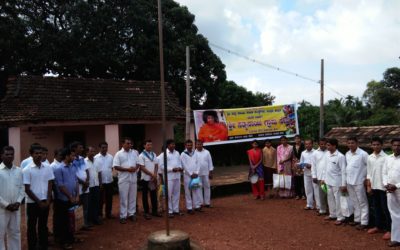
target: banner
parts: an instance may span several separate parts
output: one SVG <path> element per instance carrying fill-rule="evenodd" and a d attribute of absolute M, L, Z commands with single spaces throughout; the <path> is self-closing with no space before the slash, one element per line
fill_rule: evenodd
<path fill-rule="evenodd" d="M 251 141 L 255 139 L 260 140 L 279 138 L 284 135 L 288 137 L 294 137 L 298 132 L 298 126 L 296 108 L 295 104 L 288 105 L 266 106 L 248 108 L 226 109 L 198 110 L 194 110 L 194 117 L 196 138 L 203 141 L 205 145 L 212 145 L 238 142 Z"/>

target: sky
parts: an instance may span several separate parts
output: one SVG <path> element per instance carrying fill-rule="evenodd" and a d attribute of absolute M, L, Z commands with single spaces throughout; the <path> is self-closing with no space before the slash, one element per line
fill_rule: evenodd
<path fill-rule="evenodd" d="M 320 88 L 319 84 L 321 59 L 324 59 L 325 71 L 325 101 L 349 95 L 361 97 L 366 88 L 366 84 L 372 80 L 381 80 L 383 72 L 390 67 L 400 67 L 400 1 L 396 0 L 331 0 L 181 0 L 174 0 L 186 7 L 195 17 L 195 23 L 199 30 L 211 43 L 264 63 L 276 66 L 315 80 L 311 82 L 249 61 L 212 46 L 212 50 L 217 54 L 226 66 L 227 80 L 232 80 L 252 91 L 269 92 L 276 97 L 275 104 L 295 103 L 305 100 L 319 106 Z"/>

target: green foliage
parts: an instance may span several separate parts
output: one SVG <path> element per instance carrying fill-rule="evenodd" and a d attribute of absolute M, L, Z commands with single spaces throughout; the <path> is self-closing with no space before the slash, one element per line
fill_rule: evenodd
<path fill-rule="evenodd" d="M 299 124 L 300 133 L 304 138 L 308 138 L 317 139 L 319 135 L 319 113 L 320 111 L 318 106 L 314 106 L 310 103 L 304 100 L 303 101 L 299 103 L 298 109 L 297 112 Z"/>
<path fill-rule="evenodd" d="M 123 0 L 67 0 L 63 1 L 49 0 L 38 1 L 14 0 L 4 0 L 0 5 L 0 44 L 0 77 L 5 80 L 8 75 L 18 75 L 23 74 L 42 75 L 48 73 L 57 74 L 61 76 L 112 79 L 156 80 L 160 79 L 159 66 L 157 0 L 137 0 L 133 1 Z M 225 66 L 210 48 L 207 39 L 199 33 L 194 23 L 195 17 L 186 8 L 171 0 L 162 0 L 164 45 L 165 79 L 176 93 L 182 106 L 185 102 L 185 46 L 191 45 L 191 96 L 193 108 L 213 108 L 222 105 L 219 98 L 221 86 L 226 80 Z M 249 98 L 260 98 L 256 94 Z"/>

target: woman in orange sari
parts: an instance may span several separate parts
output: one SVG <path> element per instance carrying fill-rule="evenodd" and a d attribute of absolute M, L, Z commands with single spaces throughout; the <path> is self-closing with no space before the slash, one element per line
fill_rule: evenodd
<path fill-rule="evenodd" d="M 224 141 L 228 139 L 228 131 L 225 124 L 219 122 L 218 116 L 216 111 L 209 110 L 203 112 L 203 121 L 204 123 L 199 130 L 198 139 L 204 142 Z"/>
<path fill-rule="evenodd" d="M 249 178 L 253 175 L 257 175 L 258 179 L 257 183 L 253 183 L 251 184 L 252 188 L 252 192 L 254 196 L 255 199 L 259 199 L 264 200 L 265 198 L 265 191 L 264 174 L 262 162 L 262 151 L 259 147 L 258 143 L 255 139 L 252 143 L 252 149 L 248 150 L 247 153 L 249 160 L 250 165 L 249 174 Z"/>

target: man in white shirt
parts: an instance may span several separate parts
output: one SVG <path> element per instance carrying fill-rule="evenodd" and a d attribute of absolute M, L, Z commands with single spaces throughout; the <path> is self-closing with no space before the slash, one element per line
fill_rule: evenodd
<path fill-rule="evenodd" d="M 322 190 L 321 186 L 321 182 L 323 179 L 324 172 L 326 167 L 326 156 L 327 152 L 326 148 L 327 138 L 319 138 L 319 147 L 316 151 L 315 149 L 313 159 L 314 164 L 311 169 L 313 181 L 314 194 L 317 206 L 319 207 L 319 211 L 317 215 L 321 216 L 327 214 L 327 194 Z"/>
<path fill-rule="evenodd" d="M 390 247 L 395 247 L 400 246 L 400 138 L 394 138 L 391 142 L 393 154 L 387 157 L 386 162 L 384 166 L 382 179 L 387 192 L 388 206 L 391 216 L 392 221 L 391 230 L 391 242 L 387 245 Z"/>
<path fill-rule="evenodd" d="M 14 148 L 10 146 L 4 146 L 0 152 L 1 156 L 0 173 L 0 249 L 21 249 L 21 243 L 20 222 L 21 218 L 20 205 L 24 197 L 24 192 L 22 170 L 13 164 L 14 156 Z M 5 244 L 5 238 L 7 238 L 7 247 Z"/>
<path fill-rule="evenodd" d="M 198 178 L 199 172 L 199 164 L 197 164 L 197 158 L 194 153 L 193 147 L 193 143 L 190 139 L 185 142 L 185 150 L 181 154 L 181 159 L 182 165 L 184 172 L 184 185 L 186 205 L 187 211 L 190 214 L 194 214 L 193 209 L 197 211 L 201 211 L 201 188 L 197 187 L 198 188 L 190 188 L 190 184 L 193 179 Z"/>
<path fill-rule="evenodd" d="M 157 184 L 158 164 L 158 159 L 156 154 L 152 150 L 152 140 L 146 140 L 144 146 L 144 150 L 139 156 L 138 164 L 141 170 L 142 199 L 144 214 L 145 219 L 147 220 L 151 219 L 149 212 L 148 193 L 150 193 L 151 204 L 152 208 L 152 215 L 156 217 L 162 217 L 158 212 L 157 195 L 157 190 L 158 182 Z"/>
<path fill-rule="evenodd" d="M 89 220 L 89 181 L 90 177 L 88 168 L 85 163 L 85 161 L 82 155 L 84 150 L 83 144 L 77 141 L 70 144 L 70 150 L 75 153 L 75 158 L 72 163 L 76 171 L 76 174 L 78 179 L 79 185 L 80 204 L 82 205 L 83 211 L 84 222 L 81 230 L 87 231 L 91 231 L 90 227 L 91 227 Z"/>
<path fill-rule="evenodd" d="M 307 199 L 307 203 L 305 208 L 303 209 L 308 210 L 309 210 L 313 209 L 314 205 L 314 194 L 312 178 L 311 169 L 316 166 L 314 166 L 314 157 L 313 140 L 309 139 L 305 139 L 305 146 L 306 150 L 301 153 L 300 161 L 298 165 L 298 167 L 303 168 L 304 172 L 304 186 Z M 317 209 L 319 210 L 319 208 L 317 205 Z"/>
<path fill-rule="evenodd" d="M 107 153 L 108 149 L 108 142 L 100 142 L 99 145 L 99 152 L 94 158 L 95 164 L 101 168 L 101 178 L 102 182 L 100 186 L 100 207 L 99 216 L 103 218 L 103 208 L 105 205 L 105 216 L 109 219 L 113 218 L 112 213 L 112 209 L 113 191 L 114 193 L 113 186 L 113 157 L 111 154 Z"/>
<path fill-rule="evenodd" d="M 132 140 L 129 138 L 124 138 L 122 142 L 122 149 L 116 153 L 114 157 L 113 164 L 114 168 L 118 171 L 118 181 L 120 204 L 120 224 L 126 224 L 127 220 L 136 221 L 136 209 L 137 187 L 137 174 L 139 167 L 137 164 L 138 158 L 137 153 L 131 149 L 132 144 Z"/>
<path fill-rule="evenodd" d="M 181 163 L 180 156 L 179 152 L 175 150 L 175 142 L 171 139 L 166 140 L 167 150 L 166 149 L 167 156 L 167 160 L 168 194 L 168 209 L 169 217 L 172 218 L 176 215 L 184 215 L 179 210 L 179 203 L 181 183 L 181 173 L 183 170 Z M 164 169 L 164 152 L 159 157 L 159 159 L 163 159 L 159 162 L 161 168 Z"/>
<path fill-rule="evenodd" d="M 337 149 L 338 143 L 337 139 L 332 138 L 328 140 L 327 145 L 328 151 L 326 155 L 326 168 L 324 172 L 323 178 L 321 182 L 323 184 L 325 183 L 328 187 L 328 193 L 327 193 L 329 208 L 329 216 L 325 217 L 325 220 L 336 220 L 335 225 L 341 225 L 345 219 L 342 213 L 341 204 L 341 198 L 342 194 L 340 189 L 345 186 L 345 180 L 344 182 L 345 175 L 344 173 L 346 165 L 344 155 L 340 153 Z"/>
<path fill-rule="evenodd" d="M 58 210 L 56 207 L 55 201 L 53 204 L 53 217 L 52 215 L 53 221 L 52 219 L 53 225 L 53 233 L 54 237 L 56 240 L 60 238 L 60 233 L 59 235 L 61 224 L 60 226 L 59 220 L 60 216 L 57 215 Z M 63 149 L 58 149 L 54 150 L 54 159 L 50 166 L 53 171 L 53 175 L 55 173 L 56 169 L 60 167 L 62 164 L 62 153 Z M 56 179 L 54 179 L 53 188 L 53 200 L 57 200 L 57 194 L 59 191 L 56 183 Z"/>
<path fill-rule="evenodd" d="M 211 208 L 211 188 L 210 181 L 213 177 L 213 172 L 214 168 L 212 160 L 211 155 L 208 150 L 203 147 L 203 142 L 197 139 L 196 144 L 196 148 L 195 152 L 197 163 L 199 166 L 199 175 L 201 180 L 203 191 L 204 192 L 201 196 L 201 205 L 203 205 L 208 208 Z"/>
<path fill-rule="evenodd" d="M 374 217 L 375 227 L 368 230 L 368 234 L 374 234 L 380 232 L 386 232 L 382 238 L 386 240 L 390 240 L 391 220 L 390 213 L 387 206 L 387 199 L 386 190 L 383 184 L 382 176 L 383 170 L 384 165 L 386 161 L 387 155 L 382 149 L 383 142 L 381 138 L 377 137 L 373 137 L 371 143 L 371 148 L 373 149 L 373 153 L 368 156 L 367 167 L 367 191 L 372 197 L 372 201 L 374 209 Z"/>
<path fill-rule="evenodd" d="M 366 229 L 368 225 L 369 215 L 369 210 L 368 201 L 364 184 L 366 179 L 367 171 L 367 166 L 368 154 L 363 150 L 358 147 L 358 141 L 356 137 L 351 137 L 347 139 L 347 145 L 349 150 L 346 154 L 346 179 L 347 189 L 350 198 L 354 207 L 354 222 L 348 223 L 351 225 L 357 225 L 357 230 L 362 230 Z"/>
<path fill-rule="evenodd" d="M 26 208 L 27 220 L 27 226 L 28 250 L 37 250 L 37 243 L 39 243 L 39 249 L 47 249 L 48 245 L 48 234 L 47 225 L 49 210 L 49 204 L 51 203 L 52 191 L 52 185 L 54 178 L 53 170 L 48 166 L 44 165 L 41 160 L 42 158 L 42 148 L 38 146 L 32 148 L 32 153 L 33 163 L 23 169 L 23 182 L 25 186 L 26 200 L 27 204 Z"/>
<path fill-rule="evenodd" d="M 87 166 L 89 173 L 89 202 L 88 211 L 89 223 L 92 224 L 98 225 L 102 224 L 101 218 L 99 217 L 100 207 L 100 186 L 102 182 L 101 176 L 102 166 L 94 163 L 94 157 L 96 153 L 96 149 L 90 145 L 87 150 L 87 156 L 85 159 L 85 165 Z"/>
<path fill-rule="evenodd" d="M 22 161 L 21 164 L 21 168 L 23 169 L 29 165 L 33 162 L 32 154 L 33 152 L 32 153 L 32 148 L 36 148 L 42 146 L 38 143 L 34 143 L 30 145 L 29 152 L 30 156 Z"/>

